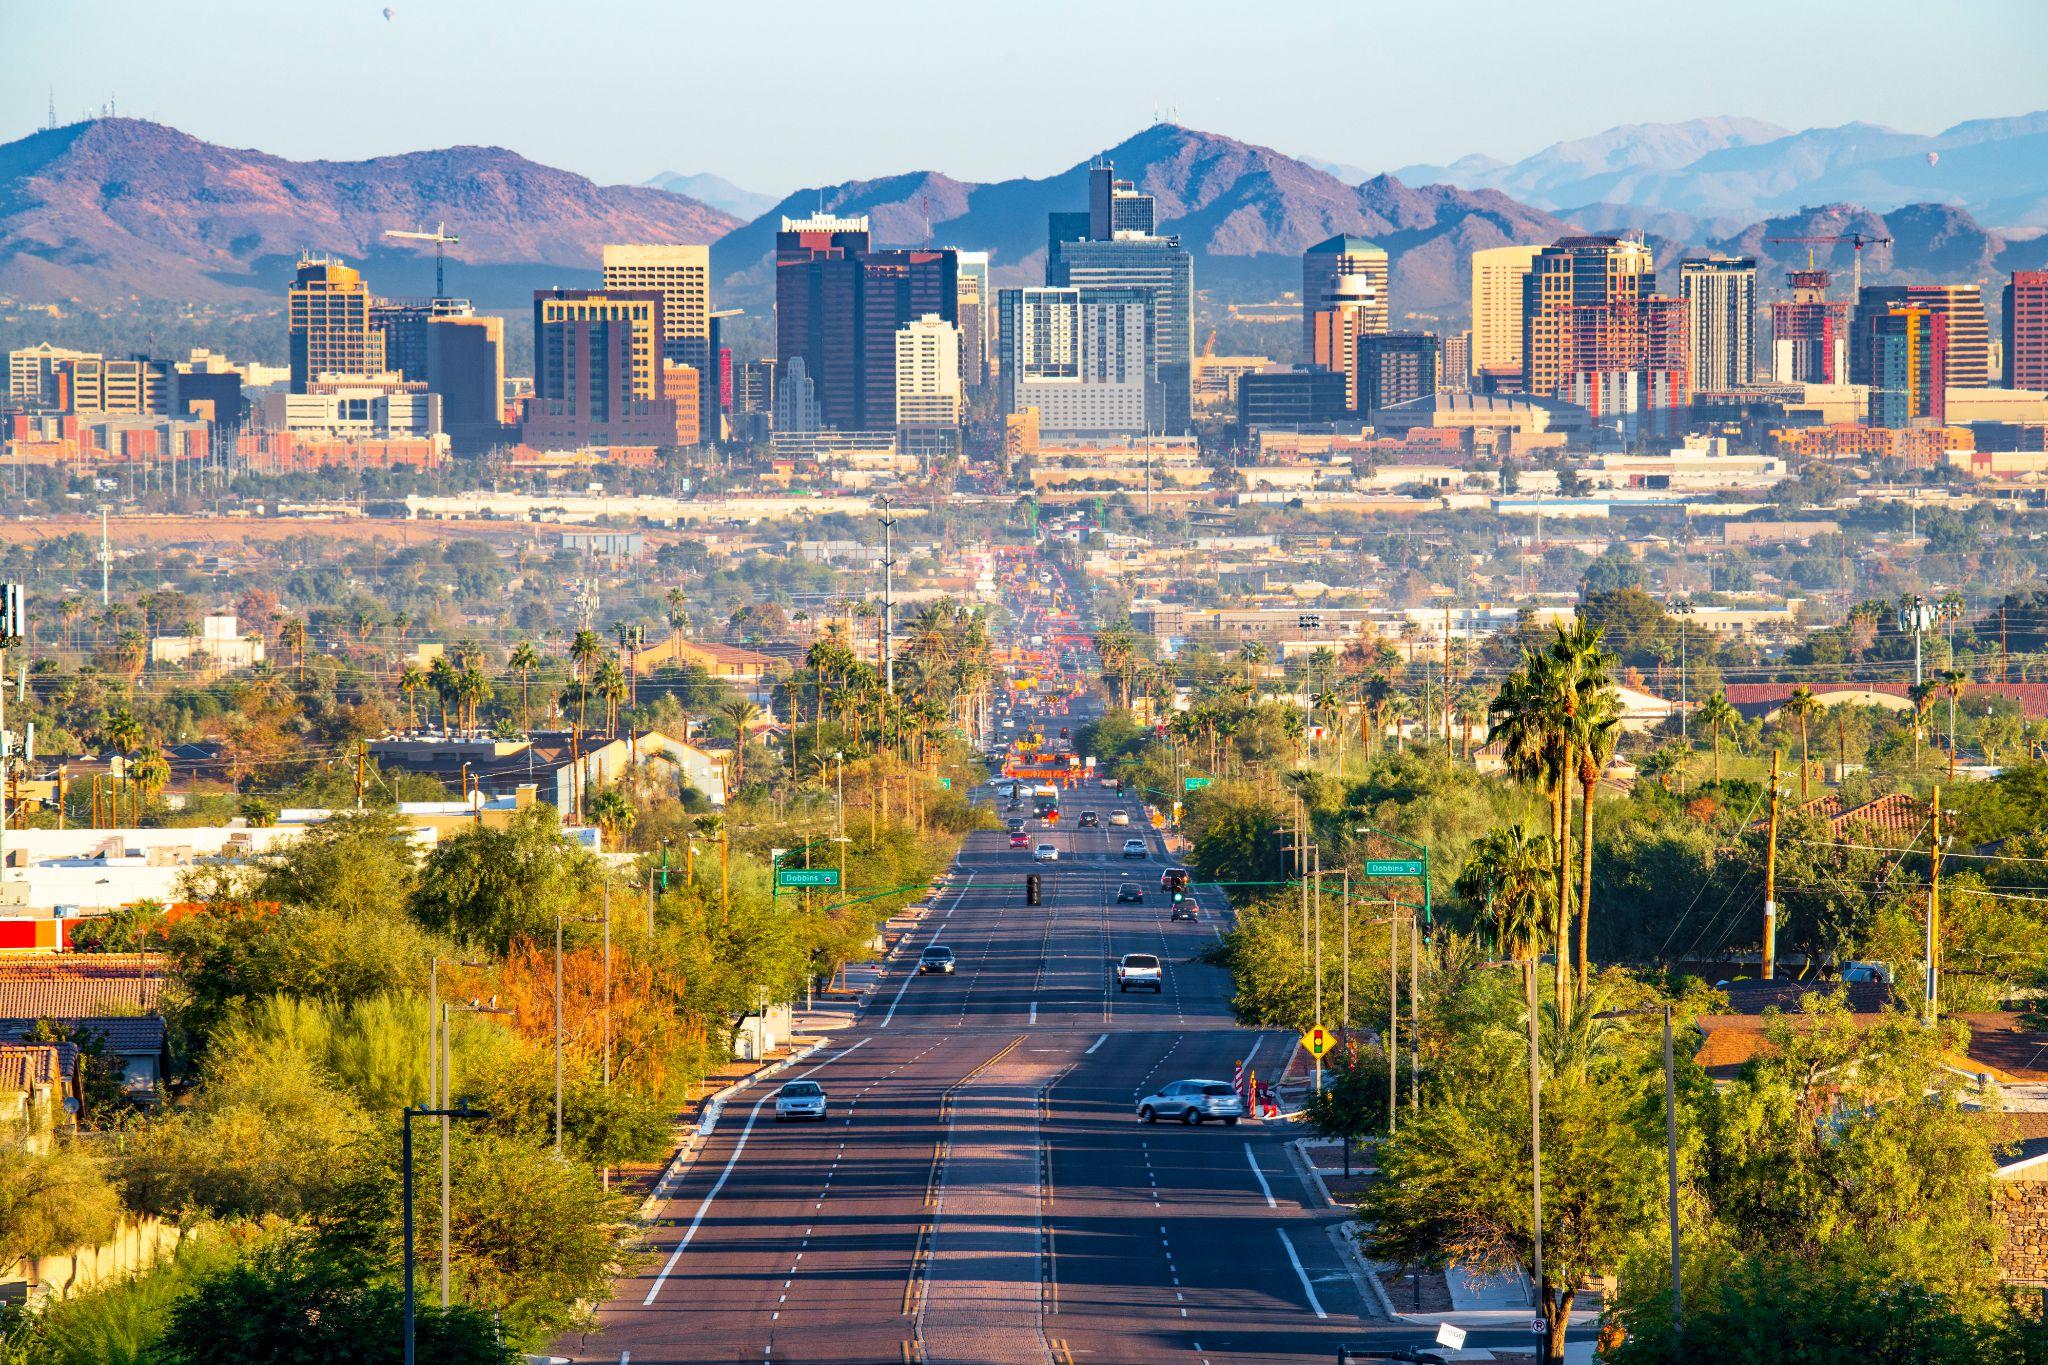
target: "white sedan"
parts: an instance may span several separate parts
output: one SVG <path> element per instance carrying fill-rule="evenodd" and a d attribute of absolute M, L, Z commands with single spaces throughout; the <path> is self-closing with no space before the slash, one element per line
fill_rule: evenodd
<path fill-rule="evenodd" d="M 827 1117 L 825 1092 L 822 1086 L 814 1081 L 799 1080 L 786 1083 L 778 1091 L 775 1104 L 775 1115 L 777 1122 L 792 1119 L 813 1119 L 822 1120 Z"/>
<path fill-rule="evenodd" d="M 1033 854 L 1034 860 L 1044 862 L 1059 861 L 1059 852 L 1056 846 L 1050 843 L 1042 843 L 1036 846 Z"/>
<path fill-rule="evenodd" d="M 1111 811 L 1108 820 L 1110 825 L 1116 827 L 1128 826 L 1130 822 L 1128 813 L 1121 810 Z"/>

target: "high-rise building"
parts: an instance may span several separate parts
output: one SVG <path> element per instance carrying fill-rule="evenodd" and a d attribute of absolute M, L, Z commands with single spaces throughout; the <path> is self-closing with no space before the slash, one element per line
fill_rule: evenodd
<path fill-rule="evenodd" d="M 1542 247 L 1534 245 L 1512 245 L 1478 250 L 1472 254 L 1471 311 L 1472 315 L 1471 372 L 1474 376 L 1519 375 L 1523 364 L 1523 283 Z"/>
<path fill-rule="evenodd" d="M 159 416 L 171 414 L 172 372 L 170 361 L 138 356 L 119 360 L 93 355 L 58 362 L 55 366 L 55 406 L 59 412 L 83 416 L 116 415 Z"/>
<path fill-rule="evenodd" d="M 536 292 L 534 300 L 534 397 L 529 402 L 522 434 L 527 443 L 542 448 L 624 444 L 674 445 L 676 434 L 675 406 L 663 393 L 662 350 L 662 297 L 658 292 L 558 289 Z"/>
<path fill-rule="evenodd" d="M 1384 328 L 1374 331 L 1386 312 L 1379 285 L 1369 273 L 1342 273 L 1319 281 L 1325 293 L 1303 305 L 1309 309 L 1310 330 L 1309 365 L 1345 375 L 1347 409 L 1360 411 L 1360 397 L 1357 389 L 1359 344 L 1364 335 L 1385 335 Z"/>
<path fill-rule="evenodd" d="M 1836 384 L 1848 382 L 1848 302 L 1827 299 L 1831 273 L 1823 268 L 1789 271 L 1786 277 L 1793 298 L 1772 304 L 1772 378 L 1775 383 Z"/>
<path fill-rule="evenodd" d="M 1897 306 L 1925 308 L 1941 317 L 1946 341 L 1945 381 L 1948 388 L 1986 388 L 1991 383 L 1989 330 L 1980 288 L 1976 285 L 1865 285 L 1857 302 L 1850 354 L 1850 382 L 1875 384 L 1871 343 L 1874 329 Z"/>
<path fill-rule="evenodd" d="M 896 424 L 900 430 L 958 429 L 964 400 L 960 361 L 959 327 L 934 315 L 925 315 L 902 327 L 895 337 Z"/>
<path fill-rule="evenodd" d="M 969 389 L 979 389 L 988 382 L 995 322 L 995 303 L 990 272 L 989 252 L 957 252 L 958 266 L 958 295 L 957 318 L 961 343 L 960 365 L 963 382 Z"/>
<path fill-rule="evenodd" d="M 1552 394 L 1583 408 L 1601 425 L 1668 436 L 1678 435 L 1691 397 L 1687 375 L 1686 305 L 1677 297 L 1651 294 L 1573 308 L 1565 326 L 1572 344 L 1563 384 Z"/>
<path fill-rule="evenodd" d="M 1181 433 L 1190 425 L 1192 402 L 1193 310 L 1192 258 L 1176 236 L 1158 234 L 1154 199 L 1114 177 L 1113 165 L 1091 167 L 1089 212 L 1049 214 L 1046 285 L 1112 293 L 1140 290 L 1150 302 L 1146 349 L 1150 355 L 1152 392 L 1147 397 L 1147 416 L 1156 431 Z"/>
<path fill-rule="evenodd" d="M 803 357 L 796 354 L 785 364 L 778 364 L 773 389 L 773 425 L 776 432 L 805 433 L 821 430 L 822 420 L 815 387 Z"/>
<path fill-rule="evenodd" d="M 1472 334 L 1470 329 L 1446 335 L 1442 338 L 1442 354 L 1438 377 L 1438 391 L 1443 392 L 1465 392 L 1469 390 L 1472 370 Z"/>
<path fill-rule="evenodd" d="M 1357 319 L 1356 335 L 1381 334 L 1390 330 L 1390 272 L 1387 251 L 1366 239 L 1340 234 L 1309 248 L 1303 255 L 1302 305 L 1304 312 L 1304 354 L 1314 357 L 1318 311 L 1338 305 L 1353 311 Z M 1330 364 L 1325 368 L 1342 369 L 1342 365 Z"/>
<path fill-rule="evenodd" d="M 603 287 L 609 291 L 655 291 L 663 296 L 663 357 L 686 364 L 702 372 L 710 366 L 710 262 L 708 245 L 608 244 L 602 248 Z"/>
<path fill-rule="evenodd" d="M 1158 425 L 1149 421 L 1148 397 L 1153 391 L 1150 339 L 1155 300 L 1150 291 L 1047 287 L 1000 290 L 1000 355 L 998 377 L 1005 416 L 1036 410 L 1040 432 L 1070 436 L 1143 435 Z"/>
<path fill-rule="evenodd" d="M 704 376 L 693 366 L 665 359 L 662 363 L 662 397 L 673 404 L 675 415 L 675 444 L 682 447 L 695 447 L 703 440 L 701 423 Z"/>
<path fill-rule="evenodd" d="M 505 440 L 504 407 L 504 319 L 493 316 L 450 315 L 431 317 L 426 324 L 426 381 L 429 391 L 441 397 L 441 422 L 456 455 L 467 457 L 486 453 Z"/>
<path fill-rule="evenodd" d="M 1522 341 L 1524 388 L 1536 397 L 1560 397 L 1575 370 L 1625 371 L 1630 365 L 1604 363 L 1598 343 L 1610 337 L 1626 337 L 1627 317 L 1616 317 L 1610 327 L 1595 310 L 1644 299 L 1655 293 L 1655 266 L 1650 250 L 1640 241 L 1611 236 L 1567 237 L 1538 252 L 1523 280 Z"/>
<path fill-rule="evenodd" d="M 1858 327 L 1862 333 L 1869 371 L 1868 426 L 1898 429 L 1909 427 L 1916 421 L 1928 420 L 1938 424 L 1945 420 L 1946 390 L 1953 382 L 1947 372 L 1949 349 L 1946 314 L 1934 308 L 1895 303 L 1884 313 L 1866 319 L 1859 308 Z"/>
<path fill-rule="evenodd" d="M 288 331 L 292 393 L 307 393 L 309 384 L 324 375 L 377 376 L 386 372 L 382 333 L 371 327 L 371 296 L 359 272 L 331 258 L 301 257 L 288 294 Z"/>
<path fill-rule="evenodd" d="M 2048 270 L 2015 270 L 2002 292 L 2003 340 L 2005 388 L 2048 391 Z"/>
<path fill-rule="evenodd" d="M 54 406 L 56 399 L 56 366 L 64 361 L 100 358 L 98 353 L 57 347 L 46 341 L 34 346 L 10 351 L 8 357 L 8 382 L 6 396 L 11 402 L 29 406 Z"/>
<path fill-rule="evenodd" d="M 1755 337 L 1756 261 L 1753 257 L 1714 256 L 1681 260 L 1679 270 L 1680 295 L 1686 307 L 1688 386 L 1692 392 L 1726 393 L 1751 386 L 1754 375 Z"/>
<path fill-rule="evenodd" d="M 1098 163 L 1089 169 L 1089 238 L 1096 240 L 1113 240 L 1118 234 L 1130 233 L 1142 236 L 1156 236 L 1156 202 L 1153 196 L 1138 191 L 1134 182 L 1115 179 L 1113 163 Z"/>
<path fill-rule="evenodd" d="M 1428 333 L 1388 333 L 1360 337 L 1357 343 L 1355 383 L 1351 387 L 1356 395 L 1356 410 L 1364 415 L 1414 399 L 1435 394 L 1439 385 L 1441 348 L 1438 336 Z"/>
<path fill-rule="evenodd" d="M 473 310 L 467 299 L 438 298 L 433 300 L 400 302 L 373 300 L 370 309 L 370 326 L 381 336 L 385 370 L 412 382 L 424 382 L 428 379 L 429 323 L 437 317 L 471 317 Z"/>
<path fill-rule="evenodd" d="M 881 431 L 895 427 L 895 334 L 905 323 L 929 313 L 956 323 L 959 297 L 957 253 L 949 249 L 872 250 L 867 218 L 784 218 L 777 239 L 777 357 L 787 374 L 790 359 L 803 357 L 825 427 L 846 431 Z"/>

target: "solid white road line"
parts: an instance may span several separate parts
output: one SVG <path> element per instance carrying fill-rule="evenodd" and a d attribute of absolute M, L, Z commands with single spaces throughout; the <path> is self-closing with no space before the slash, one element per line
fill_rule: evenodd
<path fill-rule="evenodd" d="M 1320 1303 L 1302 1264 L 1285 1230 L 1276 1230 L 1285 1249 L 1289 1260 L 1304 1290 L 1308 1303 L 1318 1319 L 1326 1319 L 1327 1315 Z"/>
<path fill-rule="evenodd" d="M 1036 1001 L 1030 1003 L 1028 1023 L 1032 1025 L 1036 1023 L 1038 1011 L 1038 1005 Z"/>
<path fill-rule="evenodd" d="M 908 987 L 917 977 L 916 963 L 913 963 L 895 995 L 885 1015 L 877 1025 L 878 1029 L 888 1027 Z M 971 872 L 955 896 L 953 904 L 943 918 L 950 918 L 952 910 L 956 909 L 972 884 L 975 875 Z M 940 931 L 935 931 L 926 946 L 937 943 Z"/>
<path fill-rule="evenodd" d="M 1251 1143 L 1244 1143 L 1247 1158 L 1265 1198 L 1269 1208 L 1277 1208 L 1277 1204 L 1268 1181 L 1257 1159 L 1255 1151 Z"/>
<path fill-rule="evenodd" d="M 1107 1041 L 1108 1034 L 1104 1033 L 1086 1050 L 1083 1055 L 1091 1055 Z"/>
<path fill-rule="evenodd" d="M 760 1111 L 775 1095 L 772 1089 L 756 1101 L 728 1160 L 714 1184 L 702 1201 L 684 1235 L 672 1252 L 643 1301 L 643 1306 L 650 1306 L 707 1215 L 712 1204 L 732 1173 L 743 1151 Z M 802 1079 L 865 1045 L 872 1039 L 864 1038 L 790 1079 Z"/>

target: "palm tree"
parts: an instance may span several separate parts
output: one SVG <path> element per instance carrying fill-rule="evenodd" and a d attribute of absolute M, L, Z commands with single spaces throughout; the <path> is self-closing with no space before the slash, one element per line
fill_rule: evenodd
<path fill-rule="evenodd" d="M 614 656 L 606 655 L 597 665 L 593 685 L 606 705 L 607 732 L 616 735 L 621 707 L 628 694 L 628 684 L 624 671 Z"/>
<path fill-rule="evenodd" d="M 110 712 L 100 726 L 103 741 L 113 750 L 124 755 L 134 752 L 142 743 L 145 737 L 145 727 L 125 705 Z"/>
<path fill-rule="evenodd" d="M 681 640 L 690 618 L 687 603 L 687 595 L 681 587 L 669 588 L 664 596 L 665 616 L 671 627 L 674 646 L 674 662 L 679 669 L 682 665 Z"/>
<path fill-rule="evenodd" d="M 760 707 L 750 699 L 738 698 L 720 708 L 720 713 L 732 729 L 734 742 L 733 759 L 733 790 L 735 794 L 742 788 L 744 781 L 744 748 L 748 730 L 761 713 Z"/>
<path fill-rule="evenodd" d="M 633 826 L 637 818 L 637 812 L 633 804 L 618 787 L 613 786 L 597 794 L 590 802 L 588 815 L 600 828 L 607 846 L 615 848 L 620 837 Z"/>
<path fill-rule="evenodd" d="M 576 677 L 581 680 L 588 680 L 597 661 L 604 654 L 604 646 L 601 638 L 595 631 L 585 628 L 577 630 L 572 638 L 568 652 Z"/>
<path fill-rule="evenodd" d="M 1256 641 L 1246 641 L 1239 648 L 1238 657 L 1244 668 L 1244 681 L 1247 688 L 1251 686 L 1253 669 L 1267 660 L 1269 652 L 1266 646 Z"/>
<path fill-rule="evenodd" d="M 1782 709 L 1785 714 L 1795 719 L 1799 723 L 1801 742 L 1801 802 L 1809 800 L 1810 763 L 1808 756 L 1808 735 L 1810 721 L 1821 713 L 1822 707 L 1811 688 L 1803 684 L 1795 687 Z"/>
<path fill-rule="evenodd" d="M 408 715 L 408 730 L 416 728 L 415 696 L 428 685 L 427 675 L 415 665 L 409 663 L 402 669 L 397 682 L 397 686 L 406 703 Z"/>
<path fill-rule="evenodd" d="M 1677 744 L 1667 744 L 1658 747 L 1642 757 L 1636 766 L 1640 775 L 1654 778 L 1664 790 L 1669 791 L 1671 775 L 1681 770 L 1687 756 Z"/>
<path fill-rule="evenodd" d="M 520 685 L 521 729 L 529 728 L 528 694 L 531 673 L 544 663 L 538 650 L 530 640 L 522 640 L 512 651 L 508 660 L 509 665 L 520 674 Z"/>
<path fill-rule="evenodd" d="M 1393 697 L 1392 684 L 1384 674 L 1375 672 L 1366 681 L 1361 692 L 1368 724 L 1365 734 L 1366 762 L 1369 770 L 1373 761 L 1376 738 L 1383 736 L 1385 715 Z"/>
<path fill-rule="evenodd" d="M 1940 674 L 1937 680 L 1942 691 L 1948 697 L 1948 752 L 1949 779 L 1952 785 L 1955 779 L 1956 755 L 1955 722 L 1957 701 L 1969 683 L 1968 675 L 1960 670 L 1950 669 Z"/>
<path fill-rule="evenodd" d="M 152 748 L 137 756 L 128 766 L 128 778 L 141 792 L 145 800 L 152 800 L 167 786 L 171 776 L 169 760 L 162 750 Z"/>
<path fill-rule="evenodd" d="M 472 663 L 462 669 L 456 680 L 456 693 L 467 719 L 467 727 L 473 731 L 478 728 L 480 706 L 489 701 L 494 692 L 488 677 L 479 665 Z"/>
<path fill-rule="evenodd" d="M 1913 764 L 1917 768 L 1924 723 L 1941 689 L 1941 684 L 1934 679 L 1927 679 L 1913 685 L 1908 692 L 1908 698 L 1911 704 L 1914 743 Z"/>
<path fill-rule="evenodd" d="M 1577 773 L 1572 754 L 1570 713 L 1576 697 L 1568 658 L 1553 650 L 1524 650 L 1522 663 L 1503 683 L 1490 711 L 1502 744 L 1504 763 L 1511 777 L 1535 783 L 1548 797 L 1555 857 L 1554 872 L 1553 934 L 1556 943 L 1555 992 L 1561 1005 L 1569 992 L 1570 970 L 1566 948 L 1569 888 L 1570 786 Z"/>
<path fill-rule="evenodd" d="M 1724 691 L 1716 691 L 1700 708 L 1697 719 L 1711 733 L 1714 750 L 1715 782 L 1720 782 L 1722 775 L 1721 742 L 1724 734 L 1739 724 L 1739 716 L 1727 699 Z"/>
<path fill-rule="evenodd" d="M 1520 825 L 1496 827 L 1475 841 L 1468 861 L 1454 887 L 1467 902 L 1482 906 L 1495 925 L 1496 949 L 1519 960 L 1536 955 L 1547 916 L 1553 858 L 1551 840 Z"/>
<path fill-rule="evenodd" d="M 434 693 L 441 709 L 440 728 L 444 733 L 448 731 L 451 711 L 459 691 L 460 675 L 451 660 L 444 654 L 435 657 L 429 667 L 427 674 L 427 684 Z"/>
<path fill-rule="evenodd" d="M 1592 880 L 1594 797 L 1598 779 L 1614 753 L 1621 722 L 1620 701 L 1610 674 L 1619 657 L 1601 647 L 1602 628 L 1580 619 L 1568 630 L 1561 629 L 1551 652 L 1568 672 L 1575 692 L 1568 709 L 1568 744 L 1577 757 L 1581 798 L 1580 879 L 1575 967 L 1577 990 L 1583 995 L 1588 977 L 1588 942 Z"/>
<path fill-rule="evenodd" d="M 280 642 L 293 651 L 295 658 L 295 668 L 298 678 L 302 681 L 307 637 L 307 628 L 303 618 L 295 616 L 287 619 L 280 630 Z"/>

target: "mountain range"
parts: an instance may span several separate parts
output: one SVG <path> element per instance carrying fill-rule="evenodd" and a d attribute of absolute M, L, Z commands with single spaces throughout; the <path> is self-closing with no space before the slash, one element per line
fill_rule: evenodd
<path fill-rule="evenodd" d="M 644 187 L 605 187 L 500 148 L 455 147 L 352 162 L 299 161 L 206 143 L 163 124 L 106 117 L 39 132 L 0 147 L 0 292 L 34 301 L 74 299 L 102 305 L 130 297 L 276 303 L 301 251 L 332 253 L 363 265 L 373 284 L 388 294 L 431 293 L 432 253 L 384 239 L 386 229 L 430 229 L 444 221 L 462 240 L 449 250 L 452 282 L 473 266 L 467 289 L 485 284 L 504 292 L 561 282 L 562 267 L 594 268 L 606 241 L 711 241 L 735 227 L 737 219 L 688 197 Z"/>
<path fill-rule="evenodd" d="M 2048 225 L 2048 110 L 2015 117 L 1967 121 L 1932 135 L 1905 133 L 1865 122 L 1793 131 L 1754 120 L 1723 117 L 1616 127 L 1589 137 L 1558 142 L 1514 163 L 1474 154 L 1443 165 L 1407 165 L 1392 172 L 1407 180 L 1439 181 L 1470 189 L 1496 189 L 1538 207 L 1569 214 L 1592 204 L 1625 205 L 1639 210 L 1746 221 L 1829 201 L 1855 202 L 1883 212 L 1910 203 L 1938 203 L 1966 209 L 1979 221 L 2008 226 Z"/>
<path fill-rule="evenodd" d="M 750 219 L 769 209 L 777 202 L 776 196 L 744 188 L 717 174 L 665 172 L 646 180 L 646 186 L 686 196 L 740 219 Z"/>
<path fill-rule="evenodd" d="M 1085 208 L 1088 166 L 1105 158 L 1157 200 L 1161 229 L 1179 234 L 1195 257 L 1200 308 L 1299 288 L 1299 253 L 1335 233 L 1361 234 L 1385 246 L 1392 259 L 1395 316 L 1411 325 L 1458 325 L 1467 310 L 1467 261 L 1472 250 L 1512 242 L 1547 242 L 1575 231 L 1641 230 L 1667 263 L 1694 249 L 1757 253 L 1770 271 L 1805 263 L 1805 247 L 1765 240 L 1855 229 L 1897 239 L 1865 254 L 1868 278 L 1995 280 L 2007 270 L 2048 262 L 2048 234 L 1987 229 L 1963 206 L 1912 201 L 1879 214 L 1846 198 L 1752 217 L 1591 201 L 1565 212 L 1523 199 L 1565 200 L 1601 177 L 1684 180 L 1667 163 L 1751 155 L 1781 144 L 1770 125 L 1740 120 L 1640 126 L 1550 150 L 1543 167 L 1494 165 L 1486 174 L 1518 188 L 1416 182 L 1431 168 L 1348 180 L 1313 163 L 1219 134 L 1160 123 L 1050 176 L 975 184 L 929 170 L 799 190 L 743 219 L 683 190 L 747 207 L 746 192 L 717 177 L 669 175 L 643 186 L 603 186 L 499 148 L 458 147 L 351 162 L 302 162 L 209 144 L 156 123 L 110 117 L 36 133 L 0 147 L 0 293 L 28 303 L 77 301 L 99 309 L 136 299 L 275 311 L 297 254 L 324 251 L 362 265 L 374 288 L 390 297 L 425 294 L 432 285 L 432 252 L 384 239 L 386 229 L 446 226 L 462 238 L 450 251 L 449 290 L 496 309 L 521 310 L 535 287 L 592 283 L 602 244 L 623 241 L 711 242 L 718 297 L 765 320 L 771 292 L 773 236 L 783 214 L 867 214 L 877 244 L 933 243 L 990 251 L 999 284 L 1041 280 L 1047 212 Z M 2032 117 L 1981 129 L 1977 148 L 2004 150 L 2035 137 Z M 1847 248 L 1820 252 L 1825 263 L 1847 270 Z"/>

